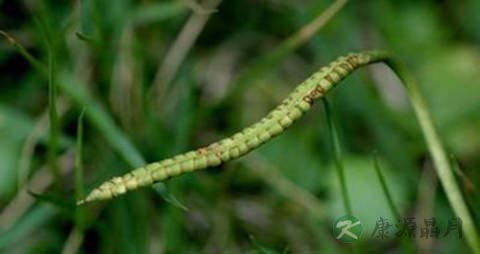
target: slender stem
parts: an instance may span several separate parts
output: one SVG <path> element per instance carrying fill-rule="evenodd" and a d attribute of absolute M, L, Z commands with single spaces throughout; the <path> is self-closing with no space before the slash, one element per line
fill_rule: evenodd
<path fill-rule="evenodd" d="M 74 177 L 75 185 L 75 197 L 80 198 L 84 195 L 83 170 L 83 120 L 85 109 L 82 109 L 77 121 L 77 135 L 75 153 L 75 160 L 74 164 L 75 166 Z M 86 228 L 85 223 L 86 213 L 86 209 L 82 207 L 77 206 L 75 212 L 75 226 L 67 239 L 62 251 L 62 253 L 66 254 L 71 253 L 75 253 L 78 249 L 82 242 L 84 237 L 84 231 Z"/>
<path fill-rule="evenodd" d="M 378 154 L 377 152 L 374 152 L 373 158 L 374 166 L 376 173 L 381 185 L 383 192 L 385 195 L 386 199 L 392 214 L 394 215 L 395 219 L 399 220 L 401 219 L 399 210 L 396 206 L 393 200 L 393 198 L 387 184 L 384 176 L 382 172 Z"/>
<path fill-rule="evenodd" d="M 8 43 L 14 47 L 26 60 L 40 72 L 45 75 L 47 75 L 47 70 L 43 65 L 41 62 L 36 59 L 19 43 L 11 36 L 6 32 L 2 30 L 0 30 L 0 35 L 4 37 Z"/>
<path fill-rule="evenodd" d="M 75 161 L 75 195 L 77 199 L 82 197 L 84 196 L 83 179 L 83 165 L 82 161 L 83 155 L 83 119 L 85 111 L 85 109 L 83 109 L 80 114 L 78 118 L 77 125 L 77 132 L 76 149 L 75 154 L 76 152 Z"/>
<path fill-rule="evenodd" d="M 57 156 L 56 156 L 58 144 L 59 129 L 57 107 L 56 108 L 57 89 L 57 85 L 54 78 L 55 72 L 55 62 L 53 52 L 50 52 L 49 59 L 49 73 L 48 80 L 49 102 L 49 117 L 50 133 L 48 151 L 48 159 L 50 168 L 54 177 L 54 183 L 57 184 L 59 183 L 60 174 L 60 170 L 57 161 Z"/>
<path fill-rule="evenodd" d="M 336 172 L 340 183 L 342 198 L 344 204 L 345 212 L 349 215 L 353 215 L 345 177 L 343 160 L 342 159 L 342 153 L 341 146 L 337 131 L 336 122 L 331 107 L 330 102 L 324 97 L 322 101 L 326 112 L 327 120 L 332 148 L 334 155 L 334 160 Z"/>
<path fill-rule="evenodd" d="M 480 246 L 478 234 L 476 230 L 474 222 L 469 212 L 460 190 L 456 182 L 447 156 L 433 123 L 432 119 L 428 110 L 424 99 L 418 88 L 412 75 L 403 64 L 396 58 L 385 52 L 379 52 L 378 55 L 398 76 L 403 82 L 408 92 L 411 104 L 413 108 L 434 163 L 438 175 L 448 200 L 453 209 L 454 213 L 462 220 L 462 229 L 467 241 L 471 248 L 476 254 L 480 253 Z"/>

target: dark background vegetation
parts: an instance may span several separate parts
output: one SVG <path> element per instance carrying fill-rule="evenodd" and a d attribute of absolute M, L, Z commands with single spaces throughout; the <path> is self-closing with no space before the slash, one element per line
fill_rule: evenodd
<path fill-rule="evenodd" d="M 4 35 L 0 43 L 0 234 L 0 253 L 351 253 L 418 251 L 424 253 L 468 253 L 466 243 L 453 234 L 443 238 L 426 240 L 419 237 L 404 242 L 394 237 L 395 225 L 391 227 L 390 238 L 382 240 L 370 236 L 377 220 L 382 217 L 396 224 L 375 173 L 371 155 L 377 149 L 387 183 L 402 217 L 415 216 L 419 228 L 424 226 L 424 219 L 435 216 L 440 230 L 445 230 L 448 219 L 454 216 L 439 185 L 421 133 L 399 81 L 382 65 L 359 70 L 328 95 L 342 146 L 347 184 L 354 213 L 364 224 L 364 234 L 354 248 L 336 241 L 331 230 L 334 221 L 345 213 L 333 164 L 333 155 L 325 113 L 321 102 L 286 132 L 247 156 L 222 166 L 174 178 L 154 190 L 145 188 L 110 201 L 75 209 L 75 179 L 88 190 L 110 177 L 127 172 L 145 161 L 155 161 L 211 143 L 258 120 L 277 104 L 301 81 L 336 57 L 351 51 L 379 48 L 389 49 L 405 61 L 421 86 L 447 150 L 456 157 L 459 167 L 457 178 L 477 222 L 480 155 L 480 2 L 475 0 L 457 1 L 350 1 L 323 27 L 294 47 L 289 46 L 296 32 L 320 15 L 330 5 L 331 1 L 225 0 L 213 11 L 208 8 L 216 2 L 132 0 L 36 1 L 4 1 L 0 2 L 0 28 L 38 60 L 38 67 L 33 66 Z M 75 168 L 78 117 L 84 108 L 85 114 L 81 164 L 85 171 L 82 179 Z M 50 129 L 49 99 L 54 101 L 59 122 Z M 49 97 L 48 66 L 51 79 L 58 91 Z M 189 42 L 193 43 L 184 58 L 166 56 L 189 48 Z M 175 40 L 182 31 L 188 35 L 185 43 Z M 189 29 L 200 26 L 198 37 Z"/>

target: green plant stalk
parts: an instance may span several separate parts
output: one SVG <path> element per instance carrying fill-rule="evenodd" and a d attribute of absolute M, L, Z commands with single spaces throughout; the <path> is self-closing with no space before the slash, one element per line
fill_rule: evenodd
<path fill-rule="evenodd" d="M 84 195 L 83 180 L 83 162 L 82 164 L 83 156 L 83 119 L 85 111 L 86 110 L 82 110 L 78 118 L 77 123 L 77 130 L 76 149 L 75 153 L 76 153 L 74 165 L 75 165 L 75 195 L 76 197 L 80 197 Z"/>
<path fill-rule="evenodd" d="M 55 62 L 54 57 L 51 51 L 49 56 L 48 79 L 49 103 L 49 120 L 50 132 L 48 150 L 48 159 L 50 168 L 52 172 L 55 184 L 59 184 L 60 175 L 60 171 L 56 156 L 58 144 L 59 129 L 58 116 L 56 104 L 57 92 L 57 87 L 56 83 L 54 79 L 55 73 Z"/>
<path fill-rule="evenodd" d="M 83 162 L 83 119 L 85 111 L 83 109 L 78 118 L 77 125 L 77 134 L 75 154 L 75 163 L 74 161 L 75 169 L 75 174 L 74 178 L 75 182 L 75 196 L 77 199 L 83 197 L 84 195 L 83 170 L 84 172 L 82 160 Z M 84 221 L 84 211 L 78 208 L 75 214 L 76 226 L 81 232 L 83 227 Z"/>
<path fill-rule="evenodd" d="M 473 222 L 454 177 L 445 152 L 434 126 L 423 98 L 412 76 L 401 62 L 391 54 L 382 50 L 375 50 L 351 54 L 339 58 L 328 66 L 323 68 L 302 83 L 277 107 L 266 116 L 258 122 L 229 137 L 208 146 L 140 167 L 120 177 L 115 177 L 93 190 L 84 200 L 80 200 L 77 204 L 98 200 L 110 199 L 131 190 L 182 174 L 219 165 L 248 153 L 282 132 L 309 110 L 316 99 L 323 97 L 329 90 L 358 68 L 375 63 L 384 62 L 396 73 L 403 82 L 409 95 L 411 103 L 437 170 L 440 180 L 455 214 L 465 222 L 462 228 L 468 243 L 475 253 L 480 253 L 478 235 Z"/>
<path fill-rule="evenodd" d="M 391 212 L 397 221 L 402 221 L 401 214 L 400 216 L 400 211 L 394 203 L 393 198 L 389 189 L 385 178 L 382 172 L 382 168 L 380 164 L 380 160 L 377 152 L 374 150 L 373 160 L 374 166 L 376 173 L 381 185 L 382 190 L 387 200 L 388 205 Z M 413 244 L 409 238 L 405 234 L 402 238 L 402 243 L 403 253 L 415 253 L 415 248 Z"/>
<path fill-rule="evenodd" d="M 13 245 L 21 243 L 23 240 L 28 238 L 32 232 L 39 232 L 35 231 L 42 227 L 50 221 L 48 219 L 59 211 L 53 206 L 48 204 L 40 204 L 35 206 L 27 213 L 16 223 L 7 229 L 3 229 L 0 232 L 0 248 L 2 252 Z"/>
<path fill-rule="evenodd" d="M 401 218 L 399 210 L 396 206 L 393 200 L 393 198 L 387 184 L 384 176 L 382 172 L 380 163 L 379 158 L 377 152 L 374 152 L 373 159 L 375 171 L 381 185 L 381 187 L 386 199 L 390 210 L 392 214 L 397 220 L 401 220 Z"/>
<path fill-rule="evenodd" d="M 334 158 L 334 162 L 337 175 L 340 183 L 342 198 L 344 204 L 345 212 L 349 215 L 353 215 L 350 198 L 349 197 L 348 190 L 345 178 L 344 167 L 342 157 L 342 153 L 341 146 L 337 131 L 336 122 L 331 107 L 330 103 L 325 96 L 322 100 L 324 105 L 330 136 Z"/>

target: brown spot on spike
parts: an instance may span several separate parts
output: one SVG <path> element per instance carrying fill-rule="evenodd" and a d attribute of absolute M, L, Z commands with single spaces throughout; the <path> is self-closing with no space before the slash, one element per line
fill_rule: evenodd
<path fill-rule="evenodd" d="M 201 148 L 200 148 L 197 150 L 198 154 L 202 155 L 206 155 L 208 152 L 207 148 L 203 147 Z"/>
<path fill-rule="evenodd" d="M 313 104 L 313 101 L 309 94 L 303 97 L 303 99 L 304 101 L 310 104 Z"/>
<path fill-rule="evenodd" d="M 325 91 L 320 85 L 317 85 L 314 90 L 311 91 L 308 96 L 313 100 L 314 99 L 320 97 L 324 95 Z"/>
<path fill-rule="evenodd" d="M 351 56 L 347 58 L 347 62 L 353 67 L 357 66 L 358 64 L 358 57 L 355 55 L 351 55 Z"/>
<path fill-rule="evenodd" d="M 325 94 L 326 91 L 325 90 L 321 85 L 317 85 L 316 89 L 314 89 L 318 91 L 318 93 L 323 94 Z"/>
<path fill-rule="evenodd" d="M 330 77 L 330 73 L 328 74 L 323 78 L 326 80 L 331 84 L 334 84 L 335 83 L 331 76 Z"/>

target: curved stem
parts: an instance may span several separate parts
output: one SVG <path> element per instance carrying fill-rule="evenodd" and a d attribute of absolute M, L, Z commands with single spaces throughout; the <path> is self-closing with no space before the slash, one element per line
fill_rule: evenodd
<path fill-rule="evenodd" d="M 475 227 L 474 222 L 469 212 L 453 174 L 453 170 L 451 166 L 438 134 L 435 128 L 430 114 L 427 107 L 424 99 L 412 75 L 401 61 L 387 52 L 379 51 L 374 55 L 378 60 L 383 62 L 391 68 L 402 81 L 408 93 L 410 101 L 431 155 L 439 178 L 448 200 L 454 212 L 462 221 L 462 229 L 467 241 L 474 253 L 480 253 L 479 237 Z"/>

